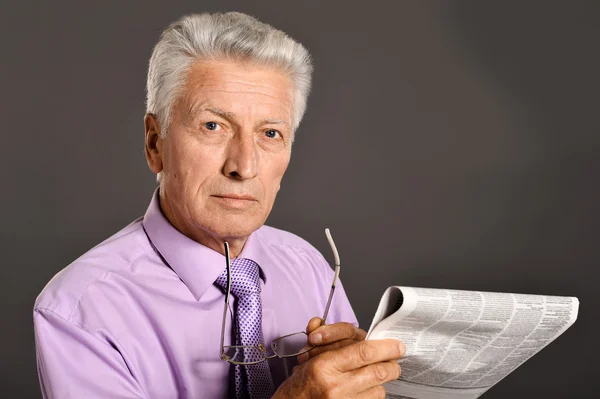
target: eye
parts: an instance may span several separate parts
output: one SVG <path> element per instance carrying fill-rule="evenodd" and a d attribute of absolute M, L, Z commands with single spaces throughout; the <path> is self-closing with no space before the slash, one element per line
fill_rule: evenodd
<path fill-rule="evenodd" d="M 214 122 L 210 121 L 212 122 L 209 122 L 205 123 L 205 127 L 209 130 L 217 130 L 218 126 L 219 127 L 218 123 Z"/>
<path fill-rule="evenodd" d="M 279 135 L 281 136 L 281 135 L 278 131 L 273 129 L 270 129 L 265 132 L 265 136 L 269 138 L 276 138 L 278 134 Z"/>

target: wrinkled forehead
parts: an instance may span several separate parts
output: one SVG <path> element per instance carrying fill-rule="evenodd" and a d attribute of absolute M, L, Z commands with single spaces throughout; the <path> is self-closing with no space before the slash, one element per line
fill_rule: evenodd
<path fill-rule="evenodd" d="M 290 125 L 293 112 L 294 88 L 292 78 L 283 70 L 254 63 L 235 61 L 204 61 L 193 64 L 188 71 L 181 98 L 182 112 L 192 118 L 207 103 L 214 107 L 230 113 L 243 113 L 251 109 L 263 114 L 274 114 L 260 116 L 278 119 L 285 119 Z"/>

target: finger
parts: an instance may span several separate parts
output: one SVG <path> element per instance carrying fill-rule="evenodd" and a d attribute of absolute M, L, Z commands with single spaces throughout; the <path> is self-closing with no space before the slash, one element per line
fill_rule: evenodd
<path fill-rule="evenodd" d="M 375 340 L 361 341 L 335 351 L 323 353 L 324 361 L 330 362 L 335 369 L 341 372 L 346 372 L 358 369 L 368 365 L 391 360 L 397 360 L 404 356 L 406 350 L 404 345 L 400 340 L 394 339 L 383 339 L 381 340 Z"/>
<path fill-rule="evenodd" d="M 321 326 L 322 319 L 318 317 L 313 317 L 309 322 L 306 328 L 306 331 L 307 335 L 310 335 L 312 331 L 313 331 L 319 327 L 320 326 Z"/>
<path fill-rule="evenodd" d="M 383 384 L 398 379 L 400 376 L 401 372 L 399 364 L 394 360 L 383 362 L 381 362 L 369 365 L 354 371 L 350 373 L 349 384 L 353 385 L 352 389 L 356 392 L 376 392 L 381 388 L 376 388 Z"/>
<path fill-rule="evenodd" d="M 385 399 L 386 397 L 386 392 L 385 388 L 381 385 L 378 386 L 370 388 L 365 391 L 359 393 L 354 397 L 361 399 Z"/>
<path fill-rule="evenodd" d="M 298 356 L 298 362 L 301 364 L 318 355 L 322 353 L 342 348 L 346 346 L 354 344 L 356 341 L 348 339 L 344 339 L 346 340 L 339 341 L 326 345 L 320 346 L 316 346 L 304 353 Z"/>
<path fill-rule="evenodd" d="M 320 326 L 309 335 L 309 344 L 314 345 L 322 345 L 345 339 L 351 339 L 357 341 L 363 341 L 366 337 L 366 332 L 350 323 L 340 322 L 335 324 Z"/>

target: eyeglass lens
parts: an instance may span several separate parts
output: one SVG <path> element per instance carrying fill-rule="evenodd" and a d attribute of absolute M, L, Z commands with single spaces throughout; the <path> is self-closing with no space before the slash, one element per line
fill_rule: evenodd
<path fill-rule="evenodd" d="M 303 332 L 298 332 L 274 340 L 270 346 L 274 354 L 281 358 L 297 356 L 308 351 L 311 347 L 307 347 L 307 335 Z M 265 349 L 257 346 L 225 346 L 224 349 L 225 360 L 238 364 L 254 364 L 263 361 L 266 357 L 270 355 Z"/>

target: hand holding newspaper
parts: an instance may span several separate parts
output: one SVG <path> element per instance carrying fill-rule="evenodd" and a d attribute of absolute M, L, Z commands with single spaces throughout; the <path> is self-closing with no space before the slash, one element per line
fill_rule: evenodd
<path fill-rule="evenodd" d="M 575 297 L 565 297 L 405 287 L 395 286 L 387 289 L 382 298 L 366 339 L 396 338 L 403 341 L 407 350 L 405 357 L 400 360 L 402 375 L 398 380 L 385 384 L 388 398 L 409 399 L 473 399 L 478 397 L 559 336 L 574 323 L 577 317 L 579 301 Z"/>

